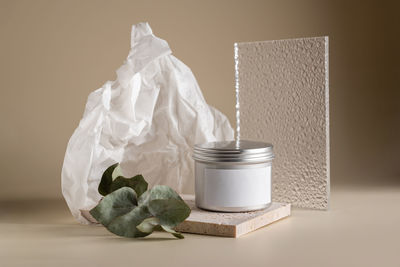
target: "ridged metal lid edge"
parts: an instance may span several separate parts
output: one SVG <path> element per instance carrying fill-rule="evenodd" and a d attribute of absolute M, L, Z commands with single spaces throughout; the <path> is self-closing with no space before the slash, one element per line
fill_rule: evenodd
<path fill-rule="evenodd" d="M 193 152 L 193 159 L 200 161 L 211 162 L 217 162 L 258 163 L 267 162 L 271 161 L 274 157 L 272 144 L 268 143 L 245 140 L 241 140 L 238 147 L 236 141 L 228 141 L 212 142 L 201 144 L 195 145 Z"/>

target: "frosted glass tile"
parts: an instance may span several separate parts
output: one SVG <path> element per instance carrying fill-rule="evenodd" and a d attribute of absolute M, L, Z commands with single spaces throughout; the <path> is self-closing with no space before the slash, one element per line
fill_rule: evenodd
<path fill-rule="evenodd" d="M 329 103 L 328 60 L 328 37 L 309 38 L 243 43 L 238 43 L 240 96 L 241 135 L 244 139 L 267 141 L 273 143 L 276 156 L 272 169 L 273 201 L 293 203 L 293 206 L 320 209 L 327 209 L 329 204 L 330 179 L 329 160 Z"/>

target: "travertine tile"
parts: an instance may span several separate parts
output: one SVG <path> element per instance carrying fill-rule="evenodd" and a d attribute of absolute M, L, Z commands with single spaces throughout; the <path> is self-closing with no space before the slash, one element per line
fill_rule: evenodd
<path fill-rule="evenodd" d="M 239 237 L 253 231 L 277 221 L 283 218 L 290 216 L 291 210 L 291 205 L 286 203 L 279 203 L 273 202 L 268 208 L 261 210 L 249 212 L 232 213 L 226 212 L 220 212 L 208 211 L 200 209 L 195 206 L 194 195 L 183 195 L 182 197 L 191 209 L 191 215 L 174 229 L 181 232 L 219 236 L 232 237 Z"/>
<path fill-rule="evenodd" d="M 295 206 L 320 209 L 328 209 L 329 199 L 329 130 L 328 49 L 328 37 L 308 38 L 245 43 L 238 43 L 239 58 L 241 133 L 243 139 L 260 140 L 273 143 L 276 158 L 273 162 L 273 201 L 288 202 Z"/>

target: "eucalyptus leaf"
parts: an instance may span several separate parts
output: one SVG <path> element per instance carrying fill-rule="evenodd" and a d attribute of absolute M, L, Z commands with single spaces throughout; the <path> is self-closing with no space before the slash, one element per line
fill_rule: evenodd
<path fill-rule="evenodd" d="M 138 237 L 144 237 L 150 234 L 152 232 L 145 233 L 140 231 L 137 227 L 139 225 L 147 218 L 148 218 L 152 215 L 148 211 L 147 207 L 142 206 L 138 206 L 129 212 L 121 216 L 117 217 L 113 220 L 111 222 L 107 227 L 108 230 L 113 233 L 120 236 L 137 238 Z"/>
<path fill-rule="evenodd" d="M 152 233 L 155 229 L 160 224 L 160 220 L 158 218 L 154 217 L 150 217 L 142 221 L 142 223 L 137 226 L 137 229 L 142 232 L 147 233 Z"/>
<path fill-rule="evenodd" d="M 173 229 L 167 226 L 161 225 L 162 229 L 166 231 L 167 232 L 171 233 L 171 234 L 179 239 L 184 239 L 184 237 L 181 233 L 177 232 Z"/>
<path fill-rule="evenodd" d="M 163 185 L 155 185 L 155 186 L 141 195 L 138 200 L 139 205 L 148 205 L 149 202 L 153 200 L 160 199 L 177 199 L 183 201 L 181 197 L 171 188 L 167 186 Z"/>
<path fill-rule="evenodd" d="M 137 197 L 135 192 L 132 188 L 124 187 L 105 196 L 96 207 L 91 210 L 90 213 L 97 221 L 107 227 L 113 219 L 114 220 L 118 216 L 124 215 L 129 212 L 137 206 Z"/>
<path fill-rule="evenodd" d="M 137 194 L 138 197 L 142 195 L 147 189 L 148 188 L 148 184 L 144 179 L 142 175 L 137 175 L 131 178 L 126 178 L 122 176 L 118 176 L 111 184 L 111 192 L 123 187 L 129 187 L 133 189 L 134 189 Z"/>
<path fill-rule="evenodd" d="M 176 232 L 173 228 L 186 219 L 190 213 L 190 209 L 178 194 L 174 190 L 167 186 L 161 185 L 157 185 L 147 191 L 148 184 L 141 175 L 137 175 L 131 178 L 126 178 L 122 176 L 118 164 L 114 164 L 105 171 L 99 186 L 99 194 L 106 194 L 97 206 L 90 211 L 91 215 L 111 232 L 117 235 L 127 237 L 144 237 L 150 234 L 155 230 L 163 230 L 168 232 L 179 238 L 183 238 L 182 234 Z"/>
<path fill-rule="evenodd" d="M 151 214 L 159 219 L 162 226 L 168 226 L 172 228 L 176 226 L 183 221 L 189 216 L 191 211 L 187 204 L 184 201 L 176 199 L 156 199 L 150 201 L 148 205 L 148 209 Z"/>
<path fill-rule="evenodd" d="M 113 171 L 112 174 L 112 180 L 114 181 L 117 177 L 122 176 L 123 176 L 122 169 L 121 170 L 121 166 L 119 163 Z"/>
<path fill-rule="evenodd" d="M 108 194 L 112 192 L 111 189 L 111 185 L 113 181 L 112 177 L 114 170 L 119 164 L 117 163 L 112 165 L 108 168 L 106 170 L 103 174 L 98 188 L 98 192 L 102 195 L 105 196 Z"/>
<path fill-rule="evenodd" d="M 129 178 L 125 178 L 122 174 L 122 172 L 119 164 L 117 163 L 108 168 L 103 174 L 98 188 L 98 192 L 102 195 L 105 196 L 123 187 L 129 187 L 133 189 L 136 193 L 138 197 L 142 195 L 148 188 L 148 184 L 142 175 L 137 175 L 133 177 Z"/>

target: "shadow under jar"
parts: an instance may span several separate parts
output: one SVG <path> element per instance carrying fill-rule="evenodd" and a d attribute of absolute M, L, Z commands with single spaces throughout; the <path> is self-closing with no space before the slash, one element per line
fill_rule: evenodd
<path fill-rule="evenodd" d="M 267 208 L 271 203 L 271 165 L 274 157 L 272 144 L 245 140 L 240 140 L 240 142 L 232 141 L 213 142 L 196 145 L 194 147 L 193 159 L 195 160 L 195 198 L 196 206 L 200 208 L 213 211 L 234 212 L 244 212 L 257 210 Z"/>

